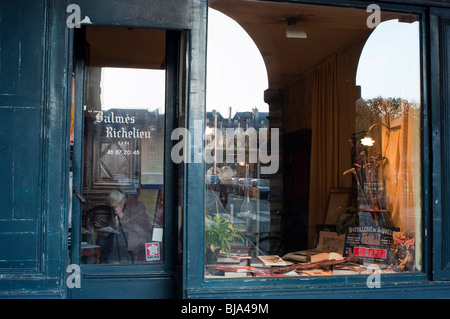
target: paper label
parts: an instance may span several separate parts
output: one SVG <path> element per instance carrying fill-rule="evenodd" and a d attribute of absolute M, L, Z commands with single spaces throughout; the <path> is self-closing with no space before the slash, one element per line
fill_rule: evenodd
<path fill-rule="evenodd" d="M 153 230 L 152 239 L 154 241 L 161 242 L 163 239 L 163 228 L 156 228 L 156 226 Z"/>
<path fill-rule="evenodd" d="M 152 242 L 150 243 L 146 243 L 146 261 L 159 261 L 160 259 L 160 243 L 158 242 Z"/>

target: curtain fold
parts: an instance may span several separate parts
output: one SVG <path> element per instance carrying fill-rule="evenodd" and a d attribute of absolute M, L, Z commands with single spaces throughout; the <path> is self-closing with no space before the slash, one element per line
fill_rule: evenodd
<path fill-rule="evenodd" d="M 420 107 L 402 100 L 399 113 L 395 112 L 399 118 L 389 132 L 383 129 L 381 134 L 382 148 L 382 155 L 386 157 L 383 169 L 383 177 L 385 188 L 387 210 L 391 213 L 394 223 L 403 232 L 415 232 L 416 244 L 421 242 L 421 181 L 420 124 Z M 322 223 L 328 200 L 328 195 L 330 187 L 339 187 L 339 175 L 341 174 L 339 164 L 339 114 L 338 69 L 337 56 L 333 55 L 314 69 L 312 103 L 312 122 L 310 184 L 309 205 L 309 245 L 311 249 L 315 238 L 315 226 Z M 383 109 L 383 122 L 391 126 L 392 115 L 389 110 L 393 110 L 392 101 L 385 99 Z M 416 265 L 420 270 L 420 251 L 419 248 L 416 252 Z M 348 123 L 340 123 L 344 125 L 351 125 Z"/>
<path fill-rule="evenodd" d="M 337 187 L 338 183 L 339 145 L 339 128 L 337 80 L 337 59 L 334 54 L 324 62 L 315 68 L 314 72 L 312 106 L 312 121 L 311 154 L 310 189 L 309 212 L 309 233 L 308 238 L 310 248 L 314 242 L 315 234 L 315 224 L 322 224 L 328 198 L 329 187 Z"/>
<path fill-rule="evenodd" d="M 391 128 L 389 131 L 383 130 L 382 136 L 383 146 L 386 158 L 383 170 L 386 194 L 386 208 L 391 214 L 394 224 L 399 227 L 401 232 L 414 232 L 416 243 L 421 243 L 421 186 L 420 119 L 420 108 L 406 101 L 402 101 L 400 107 L 399 120 L 399 124 L 393 124 L 390 118 L 391 114 L 387 111 L 384 121 L 390 124 Z M 416 265 L 420 270 L 420 249 L 416 249 Z M 392 109 L 392 105 L 384 105 L 384 110 Z M 389 100 L 385 103 L 391 103 Z"/>
<path fill-rule="evenodd" d="M 421 197 L 420 106 L 406 101 L 401 101 L 400 110 L 395 110 L 390 99 L 383 99 L 382 115 L 382 121 L 392 128 L 388 132 L 385 128 L 381 130 L 381 154 L 386 157 L 383 167 L 383 178 L 385 189 L 385 201 L 387 210 L 391 213 L 395 226 L 400 227 L 401 232 L 415 232 L 416 247 L 420 247 L 421 239 Z M 344 153 L 345 147 L 340 140 L 340 132 L 344 135 L 342 127 L 351 127 L 352 123 L 343 122 L 347 117 L 342 117 L 340 112 L 344 112 L 347 100 L 340 101 L 339 82 L 344 80 L 339 78 L 338 56 L 333 55 L 313 70 L 312 111 L 311 162 L 310 171 L 309 222 L 308 247 L 312 248 L 316 233 L 316 225 L 323 222 L 330 188 L 340 186 L 340 177 L 343 171 L 339 164 L 339 146 Z M 416 249 L 416 267 L 420 270 L 421 256 L 421 250 Z M 392 112 L 399 118 L 393 121 L 394 116 Z M 352 166 L 351 159 L 348 167 Z"/>

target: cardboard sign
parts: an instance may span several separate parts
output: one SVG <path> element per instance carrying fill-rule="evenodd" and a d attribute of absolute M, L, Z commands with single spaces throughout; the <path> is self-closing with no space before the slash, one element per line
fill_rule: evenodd
<path fill-rule="evenodd" d="M 354 255 L 354 256 L 361 257 L 365 257 L 379 259 L 386 259 L 387 255 L 387 249 L 380 249 L 365 247 L 359 247 L 355 246 L 353 251 Z"/>
<path fill-rule="evenodd" d="M 393 238 L 394 230 L 387 228 L 376 226 L 349 226 L 347 229 L 344 248 L 344 256 L 354 255 L 363 259 L 367 260 L 387 262 L 388 261 L 390 248 L 393 243 Z"/>
<path fill-rule="evenodd" d="M 160 243 L 158 242 L 151 242 L 145 244 L 146 248 L 146 261 L 159 261 L 161 256 L 160 253 Z"/>

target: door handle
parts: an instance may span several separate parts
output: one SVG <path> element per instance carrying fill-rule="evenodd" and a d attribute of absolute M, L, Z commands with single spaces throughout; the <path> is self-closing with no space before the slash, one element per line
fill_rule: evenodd
<path fill-rule="evenodd" d="M 85 204 L 86 200 L 83 195 L 80 194 L 74 186 L 73 188 L 73 192 L 83 204 L 84 202 Z"/>

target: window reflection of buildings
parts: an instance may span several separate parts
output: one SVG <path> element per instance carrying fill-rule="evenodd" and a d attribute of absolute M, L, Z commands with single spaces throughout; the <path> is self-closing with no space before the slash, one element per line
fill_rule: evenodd
<path fill-rule="evenodd" d="M 268 112 L 260 112 L 256 107 L 249 111 L 236 112 L 232 117 L 232 108 L 230 107 L 228 111 L 228 116 L 224 117 L 219 111 L 213 109 L 213 110 L 206 113 L 206 126 L 213 129 L 216 124 L 218 130 L 220 130 L 223 135 L 223 144 L 225 144 L 227 131 L 230 128 L 234 129 L 234 134 L 236 134 L 235 130 L 241 128 L 244 132 L 249 128 L 253 128 L 258 133 L 261 128 L 269 128 Z M 237 160 L 237 148 L 239 147 L 235 141 L 234 150 L 235 150 L 233 163 L 225 162 L 219 158 L 219 162 L 224 165 L 230 166 L 235 172 L 235 178 L 245 178 L 245 165 L 238 165 Z M 250 163 L 250 178 L 258 178 L 258 167 L 257 163 Z M 248 157 L 248 145 L 245 144 L 246 162 Z M 227 145 L 221 145 L 225 148 Z M 217 124 L 216 121 L 216 115 L 217 117 Z"/>

